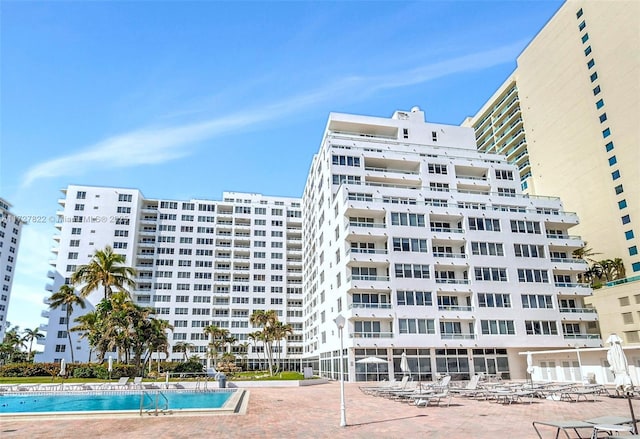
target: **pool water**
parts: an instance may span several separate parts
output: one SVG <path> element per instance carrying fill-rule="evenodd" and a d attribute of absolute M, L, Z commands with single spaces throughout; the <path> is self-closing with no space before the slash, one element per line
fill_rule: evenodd
<path fill-rule="evenodd" d="M 140 410 L 142 392 L 123 392 L 121 393 L 97 393 L 77 394 L 63 393 L 23 395 L 0 395 L 0 414 L 21 413 L 71 412 L 106 411 L 115 411 Z M 161 391 L 168 401 L 169 410 L 192 409 L 212 409 L 221 408 L 231 396 L 234 391 L 196 392 L 181 392 Z M 153 405 L 156 395 L 155 391 L 147 392 L 144 402 L 145 409 Z M 160 396 L 159 400 L 164 401 Z"/>

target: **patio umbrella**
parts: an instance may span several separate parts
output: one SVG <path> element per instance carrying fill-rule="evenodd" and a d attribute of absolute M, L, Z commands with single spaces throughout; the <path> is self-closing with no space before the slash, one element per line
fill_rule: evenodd
<path fill-rule="evenodd" d="M 356 363 L 365 364 L 387 364 L 388 362 L 389 361 L 376 357 L 367 357 L 356 361 Z"/>
<path fill-rule="evenodd" d="M 66 363 L 64 359 L 62 359 L 60 363 L 60 368 L 59 375 L 62 376 L 66 375 Z"/>
<path fill-rule="evenodd" d="M 409 373 L 410 378 L 411 376 L 411 371 L 408 362 L 407 357 L 405 352 L 403 352 L 401 356 L 400 368 L 403 373 Z"/>
<path fill-rule="evenodd" d="M 113 359 L 110 355 L 108 358 L 108 367 L 109 379 L 111 379 L 111 374 L 113 370 Z"/>
<path fill-rule="evenodd" d="M 615 379 L 616 391 L 623 394 L 627 397 L 630 409 L 631 419 L 634 420 L 634 430 L 636 434 L 638 433 L 637 422 L 635 419 L 633 408 L 631 401 L 631 396 L 633 392 L 633 385 L 628 372 L 628 365 L 627 360 L 621 345 L 622 340 L 615 334 L 611 334 L 605 343 L 611 344 L 607 354 L 607 360 L 610 365 L 610 369 L 614 375 Z"/>

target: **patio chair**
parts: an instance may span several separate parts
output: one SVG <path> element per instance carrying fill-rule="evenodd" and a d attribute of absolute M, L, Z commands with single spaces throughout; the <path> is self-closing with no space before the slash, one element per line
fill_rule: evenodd
<path fill-rule="evenodd" d="M 383 395 L 386 393 L 398 390 L 403 390 L 407 384 L 409 378 L 408 376 L 404 376 L 402 380 L 400 382 L 396 382 L 395 384 L 388 387 L 384 387 L 373 390 L 372 394 L 376 395 L 377 396 Z"/>
<path fill-rule="evenodd" d="M 144 386 L 142 382 L 143 378 L 144 377 L 139 376 L 138 377 L 134 377 L 134 379 L 131 385 L 132 388 L 137 389 L 142 389 Z"/>
<path fill-rule="evenodd" d="M 126 388 L 128 388 L 129 377 L 121 377 L 117 383 L 110 383 L 106 386 L 111 389 Z"/>
<path fill-rule="evenodd" d="M 479 375 L 474 375 L 464 388 L 452 388 L 450 389 L 452 393 L 458 396 L 471 397 L 473 398 L 484 397 L 486 398 L 487 389 L 481 388 L 479 383 L 481 376 Z"/>

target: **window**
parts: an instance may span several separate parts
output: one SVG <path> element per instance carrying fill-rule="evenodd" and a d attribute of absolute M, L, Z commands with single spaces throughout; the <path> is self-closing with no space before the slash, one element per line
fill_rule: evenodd
<path fill-rule="evenodd" d="M 581 31 L 586 27 L 586 23 L 584 20 L 578 24 L 580 25 L 578 26 L 580 31 Z"/>
<path fill-rule="evenodd" d="M 393 247 L 394 251 L 415 252 L 427 252 L 427 239 L 403 238 L 393 238 Z"/>
<path fill-rule="evenodd" d="M 500 232 L 500 224 L 498 219 L 482 218 L 476 218 L 470 217 L 468 220 L 470 230 L 480 230 L 495 231 Z"/>
<path fill-rule="evenodd" d="M 484 267 L 475 267 L 474 270 L 475 276 L 475 280 L 480 281 L 496 281 L 507 282 L 507 273 L 506 268 Z"/>
<path fill-rule="evenodd" d="M 631 246 L 633 247 L 629 247 L 628 250 L 630 256 L 634 256 L 638 254 L 638 251 L 637 246 Z"/>
<path fill-rule="evenodd" d="M 599 118 L 600 123 L 602 123 L 606 121 L 607 120 L 607 116 L 606 113 L 604 113 L 600 115 Z"/>
<path fill-rule="evenodd" d="M 640 270 L 640 262 L 634 262 L 636 263 L 632 263 L 632 268 L 633 272 L 639 272 Z"/>
<path fill-rule="evenodd" d="M 357 157 L 338 155 L 333 155 L 332 158 L 332 164 L 335 165 L 347 166 L 360 167 L 360 159 L 361 158 Z"/>
<path fill-rule="evenodd" d="M 614 145 L 613 142 L 608 142 L 605 146 L 607 152 L 612 151 L 610 150 L 614 149 Z"/>
<path fill-rule="evenodd" d="M 601 87 L 599 85 L 594 88 L 593 87 L 593 92 L 594 96 L 598 95 L 601 91 Z"/>
<path fill-rule="evenodd" d="M 509 320 L 481 320 L 481 328 L 482 334 L 487 335 L 514 335 L 515 331 L 514 322 Z"/>
<path fill-rule="evenodd" d="M 510 294 L 488 293 L 478 293 L 478 306 L 482 308 L 511 308 Z"/>
<path fill-rule="evenodd" d="M 85 206 L 84 204 L 75 204 L 75 210 L 78 211 L 83 211 Z"/>
<path fill-rule="evenodd" d="M 604 103 L 603 99 L 599 99 L 596 103 L 596 107 L 597 109 L 601 109 L 604 105 Z"/>
<path fill-rule="evenodd" d="M 403 128 L 403 137 L 404 139 L 408 139 L 409 137 L 409 132 L 408 128 Z"/>
<path fill-rule="evenodd" d="M 615 155 L 608 159 L 609 166 L 612 166 L 616 164 L 617 163 L 617 159 Z"/>
<path fill-rule="evenodd" d="M 516 195 L 515 189 L 511 188 L 498 188 L 498 195 L 501 196 L 515 197 Z"/>
<path fill-rule="evenodd" d="M 581 8 L 577 11 L 576 16 L 578 19 L 582 17 L 583 15 L 583 9 Z"/>
<path fill-rule="evenodd" d="M 584 50 L 584 52 L 585 56 L 586 56 L 590 55 L 592 51 L 591 46 L 587 46 Z"/>
<path fill-rule="evenodd" d="M 429 270 L 429 265 L 415 264 L 395 264 L 395 274 L 396 278 L 423 278 L 427 279 L 430 277 Z"/>
<path fill-rule="evenodd" d="M 589 40 L 589 36 L 588 33 L 585 33 L 581 38 L 582 43 L 587 43 L 585 42 Z"/>
<path fill-rule="evenodd" d="M 359 176 L 347 175 L 337 174 L 332 175 L 332 180 L 334 185 L 345 184 L 360 184 L 361 182 L 361 177 Z"/>
<path fill-rule="evenodd" d="M 539 258 L 545 258 L 544 250 L 544 246 L 540 245 L 528 244 L 514 244 L 514 249 L 516 257 Z"/>
<path fill-rule="evenodd" d="M 625 199 L 618 201 L 618 205 L 619 209 L 623 209 L 627 207 L 627 204 L 626 199 Z"/>
<path fill-rule="evenodd" d="M 412 306 L 416 305 L 421 306 L 432 306 L 432 296 L 431 292 L 421 291 L 410 291 L 398 290 L 396 293 L 397 304 L 400 305 Z"/>
<path fill-rule="evenodd" d="M 523 294 L 521 297 L 522 303 L 522 307 L 526 309 L 535 308 L 540 308 L 553 309 L 553 303 L 552 296 L 550 295 Z"/>
<path fill-rule="evenodd" d="M 473 255 L 485 255 L 500 256 L 504 256 L 503 243 L 481 242 L 471 242 L 472 252 Z"/>
<path fill-rule="evenodd" d="M 432 319 L 399 319 L 398 321 L 400 334 L 435 334 L 435 321 Z"/>
<path fill-rule="evenodd" d="M 548 283 L 548 273 L 546 270 L 536 269 L 518 269 L 518 278 L 519 282 L 527 282 L 544 283 Z"/>
<path fill-rule="evenodd" d="M 606 138 L 610 136 L 611 134 L 610 128 L 606 128 L 606 129 L 602 131 L 603 138 Z"/>
<path fill-rule="evenodd" d="M 408 226 L 421 227 L 425 227 L 425 215 L 421 214 L 399 213 L 391 212 L 391 219 L 392 225 Z"/>
<path fill-rule="evenodd" d="M 627 230 L 629 231 L 625 231 L 625 237 L 628 241 L 629 240 L 634 238 L 634 234 L 633 230 Z"/>
<path fill-rule="evenodd" d="M 431 174 L 442 174 L 444 175 L 448 173 L 447 166 L 442 164 L 428 164 L 428 172 Z"/>
<path fill-rule="evenodd" d="M 513 180 L 513 172 L 508 170 L 497 170 L 495 171 L 496 177 L 496 179 L 501 180 Z"/>
<path fill-rule="evenodd" d="M 631 220 L 630 221 L 630 216 L 628 215 L 623 215 L 625 216 L 621 217 L 622 224 L 628 224 Z"/>
<path fill-rule="evenodd" d="M 617 185 L 615 188 L 615 193 L 619 195 L 620 194 L 624 192 L 623 185 Z M 617 177 L 613 179 L 619 178 L 619 171 L 618 173 L 618 177 Z M 613 177 L 613 172 L 612 175 Z"/>
<path fill-rule="evenodd" d="M 556 322 L 554 321 L 525 321 L 525 327 L 527 335 L 556 335 L 558 334 Z"/>
<path fill-rule="evenodd" d="M 540 224 L 539 222 L 518 220 L 511 220 L 511 231 L 514 233 L 541 234 Z"/>

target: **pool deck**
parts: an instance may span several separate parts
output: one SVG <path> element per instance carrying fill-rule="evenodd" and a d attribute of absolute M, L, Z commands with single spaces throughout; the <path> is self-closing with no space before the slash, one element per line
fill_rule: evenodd
<path fill-rule="evenodd" d="M 6 438 L 154 438 L 175 438 L 214 437 L 237 438 L 255 437 L 272 438 L 398 438 L 406 437 L 499 439 L 504 438 L 523 439 L 538 438 L 532 426 L 533 421 L 572 419 L 582 420 L 607 415 L 630 416 L 627 400 L 600 396 L 597 401 L 568 402 L 545 400 L 507 405 L 482 400 L 478 401 L 459 397 L 453 399 L 450 407 L 418 407 L 362 393 L 357 382 L 345 384 L 347 427 L 340 427 L 340 385 L 335 382 L 321 385 L 289 388 L 251 388 L 249 392 L 246 414 L 200 416 L 174 415 L 116 418 L 109 417 L 40 419 L 34 418 L 17 420 L 0 419 L 0 437 Z M 556 431 L 546 427 L 542 432 L 544 438 L 554 437 Z M 640 401 L 636 398 L 632 403 L 637 417 L 640 416 Z"/>

